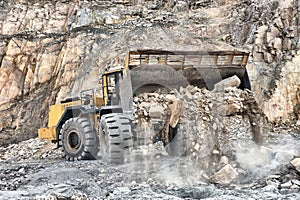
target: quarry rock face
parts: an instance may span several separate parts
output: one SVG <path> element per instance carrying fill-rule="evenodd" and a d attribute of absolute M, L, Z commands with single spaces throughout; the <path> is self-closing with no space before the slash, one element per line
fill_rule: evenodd
<path fill-rule="evenodd" d="M 2 145 L 20 141 L 37 135 L 37 129 L 47 124 L 48 107 L 68 97 L 78 96 L 81 89 L 95 88 L 106 66 L 123 65 L 127 49 L 152 48 L 179 50 L 228 50 L 241 49 L 249 51 L 251 56 L 247 66 L 254 93 L 259 105 L 269 120 L 274 121 L 299 120 L 299 114 L 299 33 L 298 5 L 296 0 L 283 3 L 278 1 L 271 1 L 265 4 L 258 1 L 243 3 L 236 1 L 215 2 L 211 1 L 73 1 L 27 1 L 23 0 L 15 1 L 6 0 L 1 2 L 0 6 L 1 10 L 0 21 L 1 28 L 0 37 L 0 136 Z M 241 109 L 235 104 L 219 110 L 229 110 L 223 113 L 229 116 Z M 190 91 L 185 94 L 190 99 L 194 98 Z"/>

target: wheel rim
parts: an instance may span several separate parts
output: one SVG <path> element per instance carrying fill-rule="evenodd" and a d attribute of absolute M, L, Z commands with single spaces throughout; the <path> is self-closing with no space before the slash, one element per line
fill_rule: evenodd
<path fill-rule="evenodd" d="M 74 130 L 70 132 L 67 137 L 67 145 L 68 149 L 73 150 L 71 151 L 75 151 L 78 150 L 81 144 L 81 139 L 80 141 L 79 133 L 76 131 Z"/>

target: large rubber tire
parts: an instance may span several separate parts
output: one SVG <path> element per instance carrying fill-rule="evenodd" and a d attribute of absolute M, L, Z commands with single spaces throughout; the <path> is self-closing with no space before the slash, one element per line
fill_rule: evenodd
<path fill-rule="evenodd" d="M 77 118 L 72 118 L 68 120 L 64 123 L 60 132 L 60 136 L 61 148 L 63 153 L 63 157 L 70 161 L 79 160 L 86 160 L 95 159 L 99 148 L 97 137 L 93 128 L 89 120 L 85 118 L 75 117 Z"/>
<path fill-rule="evenodd" d="M 99 134 L 101 151 L 101 155 L 104 160 L 110 163 L 116 164 L 120 164 L 124 163 L 125 159 L 125 155 L 129 149 L 133 147 L 133 139 L 132 128 L 130 120 L 122 114 L 118 114 L 114 113 L 112 114 L 108 114 L 101 117 L 99 130 Z"/>

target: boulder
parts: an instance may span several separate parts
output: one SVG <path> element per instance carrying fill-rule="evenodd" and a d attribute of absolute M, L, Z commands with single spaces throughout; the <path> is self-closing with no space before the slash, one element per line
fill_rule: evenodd
<path fill-rule="evenodd" d="M 240 110 L 240 106 L 236 104 L 232 103 L 234 104 L 228 104 L 222 105 L 217 108 L 218 113 L 223 116 L 230 116 L 235 114 Z"/>
<path fill-rule="evenodd" d="M 275 38 L 274 40 L 273 47 L 278 50 L 281 50 L 282 48 L 282 39 L 278 38 Z"/>
<path fill-rule="evenodd" d="M 230 164 L 228 164 L 226 165 L 212 176 L 209 178 L 210 182 L 218 184 L 227 185 L 229 184 L 238 177 L 239 174 L 238 173 Z"/>
<path fill-rule="evenodd" d="M 300 172 L 300 158 L 295 158 L 295 159 L 291 161 L 292 166 L 299 172 Z"/>
<path fill-rule="evenodd" d="M 178 100 L 176 96 L 172 94 L 168 94 L 165 96 L 165 100 L 169 102 L 173 102 Z"/>
<path fill-rule="evenodd" d="M 169 123 L 172 128 L 175 128 L 178 122 L 179 121 L 182 114 L 183 110 L 182 102 L 180 101 L 175 101 L 169 106 L 170 114 L 170 121 Z"/>
<path fill-rule="evenodd" d="M 219 164 L 219 166 L 223 166 L 222 167 L 228 164 L 229 162 L 229 161 L 228 157 L 224 156 L 223 155 L 220 159 Z"/>
<path fill-rule="evenodd" d="M 235 75 L 233 76 L 228 78 L 221 81 L 216 84 L 215 84 L 213 92 L 214 91 L 221 91 L 225 89 L 226 88 L 233 87 L 237 87 L 239 86 L 241 82 L 239 78 Z"/>
<path fill-rule="evenodd" d="M 149 110 L 149 116 L 152 118 L 161 118 L 163 113 L 164 113 L 164 108 L 162 106 L 158 105 L 152 105 Z"/>

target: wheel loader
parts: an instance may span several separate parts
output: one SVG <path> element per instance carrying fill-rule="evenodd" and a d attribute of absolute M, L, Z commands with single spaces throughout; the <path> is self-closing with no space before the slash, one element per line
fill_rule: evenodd
<path fill-rule="evenodd" d="M 38 130 L 38 135 L 41 140 L 45 139 L 57 143 L 57 147 L 61 149 L 65 158 L 70 161 L 88 159 L 95 159 L 99 156 L 111 163 L 120 163 L 124 162 L 124 155 L 127 150 L 133 147 L 137 139 L 138 135 L 134 125 L 135 121 L 132 100 L 133 96 L 141 92 L 150 91 L 162 87 L 169 89 L 184 87 L 190 84 L 212 90 L 215 84 L 223 79 L 236 75 L 240 78 L 241 82 L 240 88 L 245 89 L 251 89 L 250 83 L 246 68 L 249 53 L 238 51 L 223 51 L 215 52 L 153 50 L 140 50 L 128 51 L 124 67 L 118 68 L 111 68 L 105 71 L 102 76 L 102 95 L 97 95 L 94 89 L 81 91 L 79 97 L 69 98 L 56 105 L 51 105 L 49 111 L 48 126 Z"/>

